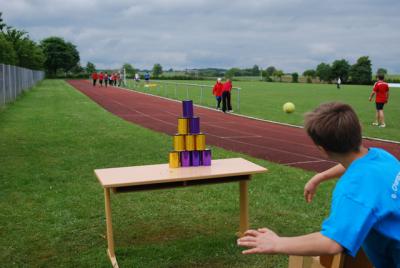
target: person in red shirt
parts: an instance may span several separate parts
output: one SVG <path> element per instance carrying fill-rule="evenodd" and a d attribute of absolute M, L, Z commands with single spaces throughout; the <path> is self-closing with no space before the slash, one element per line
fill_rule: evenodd
<path fill-rule="evenodd" d="M 109 77 L 107 72 L 105 72 L 104 79 L 105 87 L 107 87 L 108 83 Z"/>
<path fill-rule="evenodd" d="M 384 81 L 384 75 L 382 74 L 378 74 L 378 80 L 375 84 L 369 98 L 370 102 L 376 93 L 375 99 L 376 107 L 376 120 L 372 125 L 378 126 L 382 128 L 386 127 L 384 117 L 383 106 L 388 102 L 389 94 L 389 88 L 388 84 Z"/>
<path fill-rule="evenodd" d="M 97 72 L 93 72 L 92 74 L 93 86 L 95 86 L 98 78 L 98 76 Z"/>
<path fill-rule="evenodd" d="M 216 98 L 217 102 L 217 110 L 220 109 L 220 106 L 222 98 L 222 92 L 223 84 L 221 82 L 221 78 L 218 78 L 216 83 L 213 88 L 213 94 Z"/>
<path fill-rule="evenodd" d="M 231 104 L 231 94 L 232 84 L 229 78 L 227 81 L 223 84 L 222 91 L 222 110 L 225 114 L 226 111 L 231 112 L 233 112 Z"/>
<path fill-rule="evenodd" d="M 104 76 L 103 72 L 100 72 L 100 74 L 98 76 L 100 87 L 104 86 L 103 85 Z"/>

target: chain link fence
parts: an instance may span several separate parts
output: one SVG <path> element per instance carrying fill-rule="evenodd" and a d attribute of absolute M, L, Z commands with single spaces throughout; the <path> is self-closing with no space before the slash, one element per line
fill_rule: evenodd
<path fill-rule="evenodd" d="M 20 67 L 2 64 L 0 64 L 0 107 L 5 105 L 5 104 L 16 100 L 16 99 L 22 92 L 27 90 L 33 87 L 39 81 L 43 80 L 45 75 L 43 71 L 36 71 Z"/>

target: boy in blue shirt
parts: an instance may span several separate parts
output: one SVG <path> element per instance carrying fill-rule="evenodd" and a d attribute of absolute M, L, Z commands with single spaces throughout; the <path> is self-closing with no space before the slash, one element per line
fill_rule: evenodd
<path fill-rule="evenodd" d="M 311 202 L 319 183 L 334 178 L 341 177 L 337 183 L 333 193 L 330 215 L 322 224 L 321 231 L 297 237 L 280 237 L 272 231 L 266 228 L 255 230 L 248 230 L 243 237 L 238 240 L 238 245 L 250 248 L 242 252 L 246 254 L 262 253 L 269 254 L 308 255 L 314 256 L 319 255 L 336 254 L 343 251 L 354 257 L 362 246 L 368 257 L 376 268 L 396 267 L 400 268 L 400 162 L 393 156 L 384 150 L 376 148 L 368 149 L 362 146 L 361 126 L 356 114 L 349 105 L 334 102 L 321 105 L 312 112 L 306 115 L 305 130 L 322 153 L 339 164 L 311 178 L 304 188 L 304 195 L 307 202 Z"/>

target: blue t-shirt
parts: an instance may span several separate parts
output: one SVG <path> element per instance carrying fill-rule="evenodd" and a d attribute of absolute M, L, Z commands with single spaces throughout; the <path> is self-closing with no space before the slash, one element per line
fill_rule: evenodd
<path fill-rule="evenodd" d="M 346 171 L 337 183 L 333 193 L 330 216 L 323 222 L 321 233 L 325 236 L 330 238 L 340 244 L 351 256 L 355 256 L 372 229 L 390 239 L 400 241 L 400 162 L 393 156 L 384 150 L 376 148 L 370 148 L 368 153 L 364 156 L 353 161 Z"/>

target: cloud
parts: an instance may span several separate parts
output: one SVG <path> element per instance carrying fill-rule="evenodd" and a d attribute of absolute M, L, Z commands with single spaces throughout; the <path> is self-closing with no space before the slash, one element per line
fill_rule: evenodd
<path fill-rule="evenodd" d="M 27 30 L 32 38 L 38 41 L 48 36 L 55 35 L 60 36 L 77 45 L 83 66 L 88 61 L 94 62 L 98 68 L 116 68 L 126 61 L 140 68 L 150 68 L 156 63 L 176 69 L 207 67 L 250 67 L 256 64 L 264 68 L 271 65 L 288 72 L 301 72 L 306 69 L 313 68 L 321 62 L 331 62 L 336 59 L 344 58 L 353 63 L 359 56 L 370 55 L 374 68 L 385 67 L 391 72 L 400 73 L 400 51 L 397 47 L 400 42 L 400 33 L 398 29 L 400 4 L 399 0 L 384 0 L 377 2 L 362 0 L 328 2 L 315 0 L 290 0 L 282 1 L 274 0 L 220 1 L 202 0 L 152 0 L 142 1 L 120 0 L 109 1 L 91 0 L 12 0 L 0 0 L 5 21 L 18 28 Z"/>

